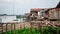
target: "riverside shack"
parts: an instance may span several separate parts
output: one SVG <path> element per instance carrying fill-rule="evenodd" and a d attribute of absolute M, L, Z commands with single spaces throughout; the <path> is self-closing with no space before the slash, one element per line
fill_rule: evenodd
<path fill-rule="evenodd" d="M 58 4 L 55 8 L 32 8 L 30 12 L 30 16 L 31 18 L 34 18 L 33 20 L 37 19 L 36 20 L 40 20 L 44 18 L 46 19 L 50 19 L 50 20 L 57 20 L 58 19 L 60 20 L 60 1 Z M 35 17 L 35 18 L 34 17 Z"/>

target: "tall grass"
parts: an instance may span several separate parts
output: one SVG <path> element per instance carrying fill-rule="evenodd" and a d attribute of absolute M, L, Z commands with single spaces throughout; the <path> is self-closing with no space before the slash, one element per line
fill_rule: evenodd
<path fill-rule="evenodd" d="M 40 30 L 36 28 L 31 28 L 33 29 L 29 28 L 22 28 L 22 29 L 9 31 L 2 33 L 4 34 L 8 33 L 6 34 L 14 34 L 15 31 L 15 34 L 42 34 L 41 30 Z M 60 28 L 52 27 L 43 27 L 42 31 L 43 29 L 43 34 L 57 34 L 57 31 L 58 31 L 58 34 L 60 34 Z M 57 29 L 58 29 L 58 30 L 57 30 Z"/>

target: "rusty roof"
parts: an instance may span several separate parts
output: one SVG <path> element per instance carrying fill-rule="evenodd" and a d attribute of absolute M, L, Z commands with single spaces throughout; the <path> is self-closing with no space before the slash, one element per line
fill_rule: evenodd
<path fill-rule="evenodd" d="M 32 8 L 31 11 L 35 11 L 46 10 L 50 8 Z"/>
<path fill-rule="evenodd" d="M 35 11 L 34 12 L 38 11 L 36 12 L 39 12 L 41 10 L 47 10 L 45 11 L 49 10 L 47 11 L 52 10 L 60 10 L 60 8 L 33 8 L 32 7 L 31 12 Z"/>

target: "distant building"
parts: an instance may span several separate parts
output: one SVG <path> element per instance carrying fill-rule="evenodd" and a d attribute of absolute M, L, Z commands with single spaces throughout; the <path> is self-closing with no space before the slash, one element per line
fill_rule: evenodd
<path fill-rule="evenodd" d="M 0 23 L 2 23 L 2 19 L 0 17 Z"/>
<path fill-rule="evenodd" d="M 16 19 L 16 16 L 14 15 L 15 16 L 11 15 L 7 15 L 3 16 L 0 16 L 0 22 L 4 23 L 8 22 L 12 22 L 11 21 Z"/>
<path fill-rule="evenodd" d="M 30 13 L 24 13 L 26 14 L 23 16 L 28 17 L 30 16 Z"/>

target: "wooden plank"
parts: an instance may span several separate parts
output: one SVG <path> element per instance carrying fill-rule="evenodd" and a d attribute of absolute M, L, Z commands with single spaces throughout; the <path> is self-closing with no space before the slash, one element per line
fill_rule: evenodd
<path fill-rule="evenodd" d="M 2 34 L 3 34 L 3 23 L 2 25 Z"/>
<path fill-rule="evenodd" d="M 6 24 L 6 32 L 7 32 L 7 28 L 8 24 Z M 6 34 L 7 34 L 8 33 L 6 33 Z"/>

